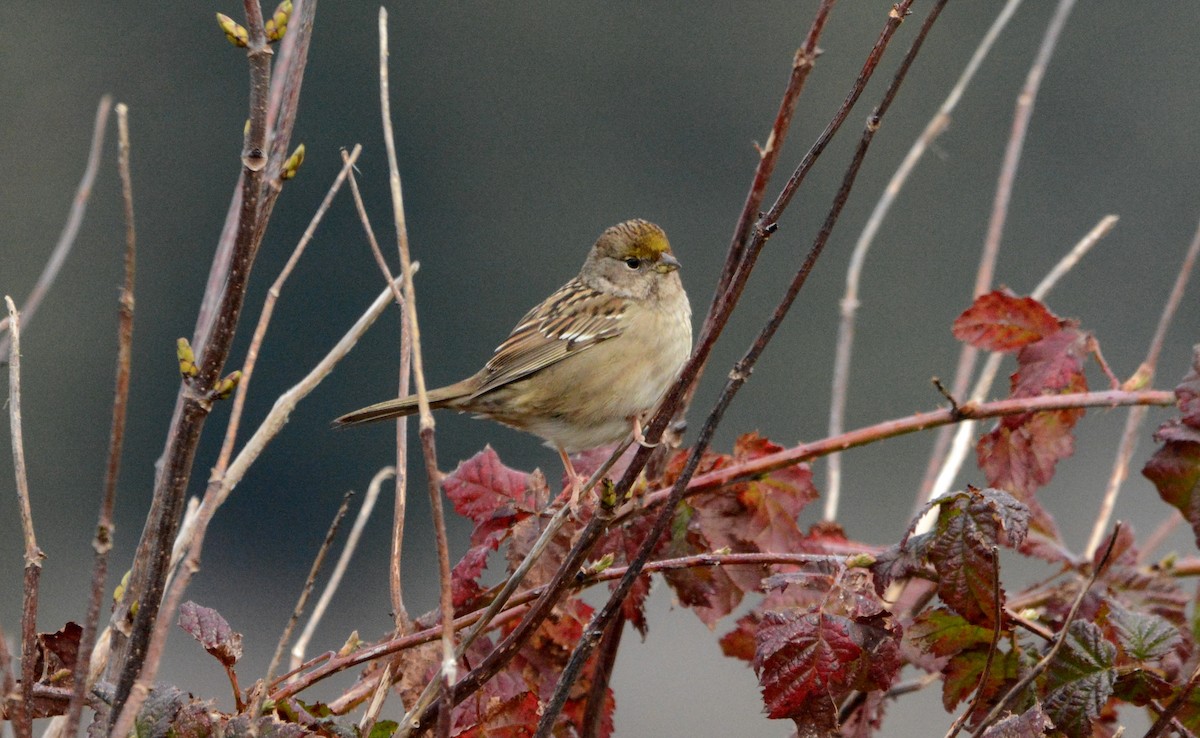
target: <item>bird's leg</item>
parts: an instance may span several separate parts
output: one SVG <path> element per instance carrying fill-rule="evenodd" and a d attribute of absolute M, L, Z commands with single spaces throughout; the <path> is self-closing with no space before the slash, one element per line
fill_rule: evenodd
<path fill-rule="evenodd" d="M 639 416 L 633 416 L 632 421 L 632 434 L 634 441 L 644 448 L 654 448 L 658 446 L 660 442 L 651 443 L 647 441 L 643 433 Z"/>
<path fill-rule="evenodd" d="M 577 473 L 567 453 L 560 447 L 558 450 L 564 466 L 564 470 L 567 477 L 567 482 L 570 493 L 569 504 L 572 511 L 579 511 L 579 499 L 585 479 Z"/>

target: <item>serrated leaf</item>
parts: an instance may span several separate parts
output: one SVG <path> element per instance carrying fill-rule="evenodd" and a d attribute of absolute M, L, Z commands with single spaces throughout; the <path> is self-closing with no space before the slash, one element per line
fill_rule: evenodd
<path fill-rule="evenodd" d="M 1059 330 L 1060 320 L 1035 299 L 1028 297 L 1019 297 L 1005 290 L 997 290 L 979 296 L 972 305 L 955 320 L 952 329 L 955 337 L 978 348 L 991 351 L 1010 352 L 1037 341 Z"/>
<path fill-rule="evenodd" d="M 1001 544 L 1019 544 L 1025 537 L 1028 520 L 1028 509 L 1008 495 L 995 490 L 984 492 L 971 488 L 966 492 L 942 498 L 934 532 L 934 539 L 928 550 L 928 558 L 938 573 L 938 593 L 943 602 L 971 623 L 994 629 L 1001 626 L 996 621 L 996 611 L 1003 598 L 1003 590 L 997 591 L 996 583 L 998 563 L 993 556 L 992 547 Z"/>
<path fill-rule="evenodd" d="M 492 448 L 488 446 L 472 457 L 460 463 L 457 469 L 445 478 L 443 486 L 456 511 L 476 524 L 476 530 L 472 535 L 472 542 L 477 544 L 496 527 L 511 525 L 514 521 L 538 512 L 539 504 L 529 474 L 506 467 Z"/>
<path fill-rule="evenodd" d="M 1058 729 L 1071 738 L 1085 738 L 1092 735 L 1092 721 L 1099 717 L 1115 686 L 1116 673 L 1113 667 L 1117 653 L 1116 646 L 1104 639 L 1102 631 L 1093 623 L 1083 620 L 1075 620 L 1070 623 L 1062 647 L 1048 668 L 1046 676 L 1047 690 L 1044 702 L 1046 711 Z"/>
<path fill-rule="evenodd" d="M 524 692 L 504 699 L 494 698 L 488 701 L 482 713 L 471 716 L 472 724 L 465 726 L 460 722 L 456 724 L 460 731 L 455 734 L 457 738 L 526 738 L 533 735 L 533 730 L 539 719 L 537 696 L 529 692 Z"/>
<path fill-rule="evenodd" d="M 1019 715 L 1010 715 L 989 727 L 983 734 L 983 738 L 1037 738 L 1047 735 L 1047 732 L 1055 727 L 1040 705 L 1036 704 L 1027 711 Z"/>
<path fill-rule="evenodd" d="M 835 725 L 828 725 L 830 714 L 827 708 L 852 690 L 866 691 L 884 689 L 889 686 L 902 665 L 897 635 L 884 615 L 858 619 L 818 612 L 785 611 L 764 612 L 757 632 L 755 664 L 769 718 L 790 718 L 818 730 L 836 728 L 836 710 L 832 711 Z"/>
<path fill-rule="evenodd" d="M 134 719 L 134 731 L 139 738 L 154 738 L 165 736 L 185 703 L 187 695 L 173 686 L 162 685 L 152 690 Z"/>
<path fill-rule="evenodd" d="M 242 655 L 242 634 L 232 630 L 227 621 L 215 610 L 197 605 L 191 600 L 180 605 L 178 625 L 201 644 L 205 650 L 216 658 L 227 668 L 234 666 Z"/>
<path fill-rule="evenodd" d="M 1117 640 L 1117 645 L 1126 657 L 1140 664 L 1160 659 L 1172 651 L 1182 641 L 1182 635 L 1177 627 L 1163 618 L 1154 614 L 1134 611 L 1111 599 L 1106 602 L 1107 608 L 1106 621 L 1112 628 Z"/>
<path fill-rule="evenodd" d="M 1119 699 L 1140 706 L 1146 706 L 1153 700 L 1162 700 L 1166 699 L 1176 692 L 1176 685 L 1159 674 L 1145 669 L 1134 669 L 1126 671 L 1119 672 L 1114 687 L 1114 695 Z"/>

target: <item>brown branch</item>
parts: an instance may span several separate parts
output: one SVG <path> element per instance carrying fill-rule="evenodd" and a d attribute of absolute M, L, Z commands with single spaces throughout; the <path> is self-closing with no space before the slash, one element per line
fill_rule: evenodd
<path fill-rule="evenodd" d="M 115 106 L 118 125 L 118 165 L 124 209 L 126 243 L 124 261 L 125 279 L 119 300 L 118 351 L 108 458 L 103 492 L 93 546 L 95 553 L 92 581 L 87 611 L 80 638 L 78 653 L 73 672 L 73 689 L 63 732 L 67 737 L 75 735 L 82 712 L 87 686 L 87 680 L 105 587 L 114 526 L 113 516 L 125 429 L 130 382 L 136 267 L 136 234 L 130 161 L 130 140 L 128 126 L 128 108 L 123 102 Z"/>
<path fill-rule="evenodd" d="M 683 498 L 685 490 L 733 397 L 749 377 L 758 359 L 775 335 L 820 256 L 841 213 L 873 137 L 946 0 L 940 0 L 931 10 L 878 105 L 870 117 L 829 212 L 807 256 L 772 315 L 746 354 L 737 362 L 716 404 L 705 423 L 683 471 L 625 575 L 614 589 L 604 607 L 593 615 L 560 678 L 554 695 L 542 713 L 536 735 L 540 738 L 548 738 L 574 683 L 608 623 L 620 609 L 642 568 L 672 520 L 675 508 Z M 902 2 L 892 8 L 888 20 L 859 77 L 862 84 L 871 76 L 890 40 L 907 13 L 910 3 Z M 776 215 L 786 206 L 794 191 L 786 187 L 763 222 L 774 224 Z"/>
<path fill-rule="evenodd" d="M 36 618 L 37 614 L 41 563 L 45 556 L 37 544 L 33 523 L 23 441 L 20 382 L 20 316 L 11 297 L 6 295 L 5 300 L 9 321 L 9 408 L 11 439 L 16 487 L 24 545 L 24 561 L 23 600 L 21 626 L 21 703 L 13 723 L 17 738 L 26 738 L 32 735 L 32 715 L 31 711 L 37 650 Z"/>
<path fill-rule="evenodd" d="M 1182 262 L 1171 291 L 1161 313 L 1145 359 L 1130 382 L 1141 387 L 1152 381 L 1168 330 L 1178 309 L 1200 252 L 1200 226 L 1198 226 Z M 1128 414 L 1108 485 L 1084 555 L 1090 557 L 1098 547 L 1112 514 L 1120 488 L 1128 473 L 1128 465 L 1136 448 L 1146 410 L 1136 406 Z"/>
<path fill-rule="evenodd" d="M 324 614 L 328 605 L 342 580 L 378 497 L 380 487 L 384 480 L 396 472 L 392 467 L 384 467 L 374 475 L 368 486 L 367 492 L 339 557 L 309 620 L 291 650 L 291 666 L 293 670 L 302 663 L 307 645 Z M 268 683 L 272 680 L 268 679 L 263 683 Z"/>
<path fill-rule="evenodd" d="M 580 738 L 596 738 L 604 734 L 603 725 L 608 689 L 627 618 L 622 612 L 610 622 L 602 638 L 594 673 L 589 686 L 583 715 L 580 725 Z"/>
<path fill-rule="evenodd" d="M 316 657 L 290 673 L 279 676 L 269 687 L 276 690 L 269 697 L 273 702 L 289 699 L 333 674 L 434 641 L 441 637 L 441 625 L 435 626 L 376 644 L 343 656 L 328 654 Z M 876 550 L 860 547 L 844 554 L 780 553 L 761 552 L 753 553 L 706 553 L 648 562 L 642 573 L 654 573 L 670 570 L 722 566 L 760 566 L 776 564 L 796 565 L 823 561 Z M 525 590 L 513 596 L 503 611 L 490 623 L 494 629 L 526 613 L 526 605 L 543 596 L 553 585 L 547 584 Z M 612 567 L 601 572 L 578 576 L 572 575 L 569 587 L 574 591 L 621 578 L 627 573 L 629 567 Z M 453 624 L 457 632 L 482 621 L 487 615 L 482 609 L 457 617 Z M 296 676 L 303 670 L 311 670 L 301 676 Z M 459 686 L 467 682 L 466 676 Z"/>
<path fill-rule="evenodd" d="M 104 95 L 100 99 L 95 116 L 91 141 L 85 170 L 76 190 L 68 216 L 58 240 L 42 272 L 21 309 L 21 316 L 26 329 L 43 299 L 55 280 L 63 264 L 73 248 L 84 217 L 101 161 L 106 128 L 112 102 L 110 95 Z M 11 335 L 0 336 L 0 360 L 8 354 L 10 349 Z M 9 327 L 9 317 L 0 319 L 0 332 Z"/>
<path fill-rule="evenodd" d="M 977 297 L 988 291 L 993 280 L 999 248 L 1017 170 L 1034 104 L 1044 73 L 1075 0 L 1060 0 L 1056 11 L 1045 31 L 1036 56 L 1017 99 L 1010 134 L 1001 167 L 986 235 L 976 276 L 973 297 Z M 928 498 L 950 442 L 950 430 L 945 430 L 937 436 L 918 495 L 914 503 L 914 509 L 920 508 Z M 964 397 L 978 358 L 978 350 L 965 343 L 961 348 L 952 387 L 952 394 L 957 397 Z"/>
<path fill-rule="evenodd" d="M 987 727 L 997 720 L 1004 712 L 1034 681 L 1051 663 L 1063 645 L 1069 632 L 1069 626 L 1074 619 L 1083 600 L 1107 565 L 1120 531 L 1121 523 L 1117 522 L 1105 552 L 1082 586 L 1074 599 L 1057 637 L 1047 652 L 1004 696 L 993 708 L 977 727 L 973 735 L 977 738 L 983 734 Z"/>
<path fill-rule="evenodd" d="M 258 0 L 244 0 L 249 38 L 247 53 L 250 71 L 249 124 L 244 146 L 239 196 L 235 196 L 218 248 L 197 323 L 196 340 L 198 375 L 181 386 L 155 485 L 151 506 L 138 546 L 128 589 L 113 615 L 113 654 L 107 675 L 115 684 L 109 730 L 122 735 L 131 725 L 137 706 L 126 703 L 143 671 L 155 672 L 158 664 L 148 664 L 149 647 L 164 592 L 171 552 L 204 421 L 210 411 L 212 394 L 228 356 L 242 309 L 250 271 L 280 187 L 277 176 L 270 188 L 265 181 L 270 82 L 270 51 L 266 43 Z M 280 96 L 272 165 L 277 172 L 289 138 L 278 128 L 289 130 L 298 102 L 299 84 L 315 2 L 298 2 L 287 34 L 302 37 L 292 41 L 298 49 L 283 77 L 293 94 Z M 146 695 L 139 693 L 132 698 L 139 703 Z"/>

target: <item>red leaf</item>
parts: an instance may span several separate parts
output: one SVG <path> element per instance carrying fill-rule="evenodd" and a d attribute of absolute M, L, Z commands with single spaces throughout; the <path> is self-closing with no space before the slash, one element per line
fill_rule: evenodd
<path fill-rule="evenodd" d="M 1018 297 L 1010 292 L 998 290 L 979 296 L 973 304 L 956 319 L 953 325 L 953 333 L 956 338 L 984 350 L 1009 352 L 1040 340 L 1059 330 L 1060 320 L 1037 301 L 1029 297 Z"/>
<path fill-rule="evenodd" d="M 1161 498 L 1168 504 L 1176 508 L 1190 524 L 1200 546 L 1200 432 L 1176 421 L 1170 421 L 1156 432 L 1155 439 L 1166 442 L 1146 464 L 1141 472 L 1155 485 Z M 1184 440 L 1194 436 L 1196 440 Z"/>
<path fill-rule="evenodd" d="M 1083 392 L 1087 390 L 1086 377 L 1083 372 L 1083 363 L 1087 355 L 1089 335 L 1068 324 L 1064 324 L 1063 328 L 1032 344 L 1021 349 L 1017 354 L 1018 370 L 1010 377 L 1012 397 L 1033 397 L 1045 394 Z M 1071 411 L 1082 414 L 1081 410 Z"/>
<path fill-rule="evenodd" d="M 492 448 L 488 445 L 484 450 L 459 465 L 457 469 L 445 478 L 443 486 L 456 511 L 476 524 L 471 543 L 477 544 L 497 529 L 509 527 L 516 521 L 538 512 L 541 506 L 537 493 L 545 489 L 544 478 L 539 485 L 535 476 L 506 467 Z"/>
<path fill-rule="evenodd" d="M 1051 481 L 1058 461 L 1073 454 L 1074 439 L 1070 432 L 1075 422 L 1074 411 L 1054 411 L 1016 416 L 1013 422 L 1002 422 L 992 431 L 980 438 L 977 447 L 980 468 L 984 472 L 989 485 L 1007 490 L 1022 499 L 1029 499 L 1036 490 Z"/>
<path fill-rule="evenodd" d="M 188 601 L 179 606 L 179 626 L 199 642 L 207 651 L 227 667 L 233 666 L 242 657 L 242 634 L 233 631 L 226 620 L 215 610 L 197 605 L 192 601 Z"/>
<path fill-rule="evenodd" d="M 634 558 L 650 532 L 654 522 L 650 515 L 640 515 L 624 524 L 610 529 L 597 544 L 594 553 L 594 557 L 600 557 L 612 553 L 614 565 L 625 566 Z M 627 619 L 639 632 L 644 638 L 649 632 L 644 609 L 645 601 L 650 592 L 651 576 L 643 574 L 636 581 L 622 604 L 622 611 Z M 610 585 L 610 590 L 614 589 L 620 584 L 615 579 Z M 660 541 L 659 550 L 664 546 Z"/>
<path fill-rule="evenodd" d="M 836 708 L 832 712 L 835 723 L 828 725 L 830 714 L 827 708 L 853 690 L 869 691 L 888 688 L 902 665 L 896 635 L 885 615 L 857 619 L 823 613 L 793 610 L 786 612 L 766 612 L 757 632 L 755 667 L 758 673 L 769 717 L 793 719 L 818 729 L 836 729 Z"/>
<path fill-rule="evenodd" d="M 487 700 L 482 710 L 464 711 L 456 713 L 455 721 L 458 731 L 454 735 L 458 738 L 527 738 L 534 735 L 539 716 L 539 708 L 537 696 L 530 692 L 523 692 L 506 698 L 502 698 L 494 696 Z M 469 707 L 477 707 L 478 702 L 474 700 L 466 700 L 463 704 Z"/>

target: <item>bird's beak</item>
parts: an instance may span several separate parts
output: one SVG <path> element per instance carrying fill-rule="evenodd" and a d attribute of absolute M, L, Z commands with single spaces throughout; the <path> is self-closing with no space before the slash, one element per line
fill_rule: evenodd
<path fill-rule="evenodd" d="M 662 253 L 655 268 L 658 273 L 666 274 L 679 269 L 681 265 L 679 261 L 670 253 Z"/>

